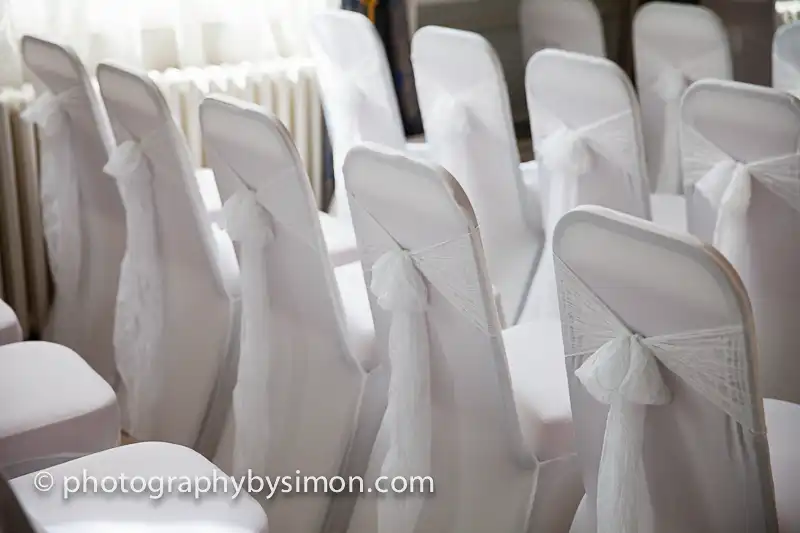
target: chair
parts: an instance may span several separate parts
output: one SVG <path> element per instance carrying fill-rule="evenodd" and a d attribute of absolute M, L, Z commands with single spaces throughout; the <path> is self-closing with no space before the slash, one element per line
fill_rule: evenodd
<path fill-rule="evenodd" d="M 122 382 L 120 393 L 124 427 L 136 440 L 161 440 L 198 448 L 201 436 L 222 431 L 207 420 L 216 402 L 217 379 L 225 364 L 233 364 L 238 348 L 239 293 L 238 266 L 231 242 L 222 230 L 211 225 L 190 160 L 187 145 L 155 84 L 146 75 L 108 64 L 101 64 L 96 75 L 118 144 L 104 170 L 116 178 L 126 210 L 128 243 L 120 277 L 114 339 L 116 361 Z"/>
<path fill-rule="evenodd" d="M 439 166 L 412 159 L 396 151 L 373 144 L 353 148 L 343 166 L 353 219 L 375 318 L 378 344 L 388 351 L 391 368 L 388 404 L 363 484 L 371 488 L 377 480 L 412 475 L 420 481 L 413 495 L 365 494 L 357 501 L 348 531 L 375 531 L 391 525 L 394 532 L 432 531 L 464 533 L 494 531 L 566 531 L 581 494 L 571 454 L 571 417 L 560 363 L 559 323 L 517 326 L 502 332 L 486 271 L 477 220 L 464 192 L 451 175 Z M 425 476 L 433 477 L 435 496 L 426 493 Z"/>
<path fill-rule="evenodd" d="M 355 144 L 365 141 L 376 142 L 398 149 L 407 149 L 419 155 L 424 155 L 425 144 L 407 142 L 392 74 L 383 44 L 372 22 L 362 14 L 353 11 L 331 10 L 314 15 L 311 24 L 310 40 L 312 55 L 316 61 L 325 116 L 333 151 L 336 184 L 334 201 L 330 211 L 344 222 L 350 222 L 346 191 L 341 169 L 346 154 Z"/>
<path fill-rule="evenodd" d="M 526 88 L 535 153 L 539 164 L 539 178 L 546 223 L 546 247 L 537 269 L 521 320 L 525 322 L 540 319 L 558 319 L 558 306 L 552 258 L 552 233 L 558 220 L 571 209 L 580 204 L 595 204 L 617 209 L 648 220 L 651 215 L 649 193 L 638 106 L 635 93 L 627 77 L 622 70 L 609 60 L 558 50 L 543 50 L 530 59 L 526 72 Z"/>
<path fill-rule="evenodd" d="M 257 502 L 246 493 L 239 493 L 227 475 L 199 454 L 182 446 L 160 442 L 146 442 L 123 446 L 64 463 L 47 470 L 54 482 L 53 488 L 43 493 L 35 489 L 35 473 L 13 479 L 9 483 L 17 502 L 36 530 L 52 533 L 97 533 L 111 531 L 122 531 L 224 533 L 268 533 L 267 516 Z M 116 487 L 115 493 L 106 493 L 106 487 Z M 86 492 L 69 492 L 86 487 Z M 0 488 L 7 482 L 0 480 Z"/>
<path fill-rule="evenodd" d="M 45 342 L 19 342 L 0 347 L 0 423 L 0 469 L 28 473 L 31 465 L 45 457 L 94 453 L 116 446 L 120 436 L 120 418 L 116 397 L 110 385 L 89 366 L 78 354 L 66 347 Z"/>
<path fill-rule="evenodd" d="M 683 93 L 693 81 L 707 78 L 732 79 L 733 71 L 730 48 L 726 31 L 722 21 L 710 10 L 704 7 L 661 2 L 649 2 L 638 10 L 634 18 L 633 35 L 636 82 L 641 103 L 644 140 L 652 191 L 668 194 L 683 194 L 680 170 L 679 135 L 680 104 Z"/>
<path fill-rule="evenodd" d="M 797 140 L 800 136 L 800 113 L 797 100 L 789 94 L 766 88 L 731 82 L 709 81 L 695 83 L 685 95 L 682 111 L 681 150 L 689 210 L 689 231 L 705 242 L 712 243 L 731 263 L 743 281 L 752 303 L 758 337 L 759 386 L 763 396 L 800 403 L 800 363 L 796 356 L 800 347 L 794 318 L 800 291 L 796 274 L 800 268 L 800 250 L 787 245 L 800 237 L 800 153 Z"/>
<path fill-rule="evenodd" d="M 780 27 L 776 32 L 773 40 L 772 59 L 772 78 L 773 88 L 796 94 L 800 92 L 800 21 Z"/>
<path fill-rule="evenodd" d="M 244 476 L 250 468 L 256 475 L 293 476 L 298 469 L 305 476 L 362 475 L 382 416 L 381 399 L 362 393 L 379 361 L 373 348 L 374 331 L 363 277 L 359 263 L 331 269 L 309 181 L 288 130 L 259 107 L 230 98 L 216 97 L 202 101 L 200 114 L 206 155 L 221 185 L 226 228 L 236 243 L 241 266 L 243 315 L 241 349 L 231 411 L 214 461 L 225 469 Z M 278 496 L 269 501 L 261 494 L 269 515 L 271 527 L 276 530 L 317 533 L 321 530 L 331 499 L 329 495 Z M 351 465 L 363 463 L 361 471 Z"/>
<path fill-rule="evenodd" d="M 787 453 L 800 427 L 800 406 L 762 401 L 755 380 L 755 334 L 746 291 L 730 265 L 715 251 L 691 236 L 667 232 L 648 222 L 596 206 L 584 206 L 564 216 L 555 230 L 554 246 L 568 380 L 575 423 L 575 436 L 586 492 L 573 524 L 572 532 L 651 531 L 655 533 L 678 531 L 726 532 L 777 531 L 797 531 L 800 484 L 786 469 L 796 465 L 796 458 Z M 772 475 L 776 488 L 786 491 L 778 496 L 777 515 Z"/>
<path fill-rule="evenodd" d="M 488 42 L 478 34 L 452 29 L 429 26 L 417 31 L 412 42 L 412 56 L 421 110 L 431 157 L 453 174 L 467 193 L 479 219 L 491 280 L 500 295 L 503 316 L 513 325 L 519 319 L 543 245 L 541 221 L 537 200 L 529 194 L 523 181 L 506 84 L 499 60 Z"/>
<path fill-rule="evenodd" d="M 21 50 L 26 65 L 46 89 L 26 112 L 26 118 L 39 124 L 41 151 L 40 173 L 43 218 L 50 265 L 54 280 L 55 294 L 45 338 L 73 348 L 108 382 L 115 386 L 117 378 L 113 346 L 115 310 L 120 267 L 126 244 L 125 213 L 115 182 L 102 172 L 114 142 L 105 111 L 83 65 L 73 49 L 30 36 L 23 36 Z"/>
<path fill-rule="evenodd" d="M 0 300 L 0 346 L 17 342 L 21 342 L 23 338 L 22 330 L 14 310 L 2 300 Z"/>
<path fill-rule="evenodd" d="M 592 0 L 564 0 L 557 2 L 545 0 L 523 0 L 519 7 L 519 19 L 523 48 L 523 59 L 527 62 L 536 52 L 548 48 L 555 48 L 600 57 L 606 56 L 603 24 L 598 9 Z"/>

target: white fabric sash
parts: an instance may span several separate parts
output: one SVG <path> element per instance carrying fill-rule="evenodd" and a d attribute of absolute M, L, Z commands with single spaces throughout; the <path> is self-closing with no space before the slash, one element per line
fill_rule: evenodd
<path fill-rule="evenodd" d="M 81 87 L 77 86 L 55 95 L 46 91 L 34 101 L 22 114 L 22 119 L 38 125 L 41 141 L 40 180 L 43 223 L 50 267 L 55 282 L 57 303 L 53 311 L 50 325 L 52 338 L 73 347 L 77 333 L 69 316 L 80 312 L 78 294 L 81 278 L 82 237 L 80 180 L 75 165 L 69 127 L 70 111 L 86 103 Z"/>
<path fill-rule="evenodd" d="M 678 194 L 682 192 L 679 137 L 680 125 L 680 107 L 683 94 L 693 81 L 709 77 L 707 73 L 717 71 L 719 65 L 728 61 L 726 48 L 716 48 L 675 62 L 664 57 L 661 53 L 650 47 L 643 46 L 638 53 L 645 57 L 644 61 L 651 64 L 650 68 L 658 73 L 651 81 L 643 83 L 645 90 L 653 93 L 663 102 L 664 108 L 663 140 L 657 177 L 657 192 L 673 194 Z"/>
<path fill-rule="evenodd" d="M 242 337 L 236 384 L 233 394 L 233 413 L 236 421 L 233 454 L 233 471 L 244 474 L 249 469 L 259 475 L 266 475 L 269 460 L 286 440 L 291 403 L 291 394 L 295 386 L 293 367 L 304 368 L 303 358 L 313 349 L 314 335 L 290 331 L 295 324 L 280 324 L 280 318 L 272 312 L 268 276 L 268 259 L 271 245 L 279 231 L 288 230 L 300 241 L 316 249 L 295 209 L 299 202 L 308 200 L 294 197 L 294 189 L 287 178 L 291 170 L 265 171 L 270 177 L 259 177 L 260 185 L 254 190 L 218 152 L 215 159 L 237 183 L 237 190 L 225 202 L 222 209 L 225 229 L 232 240 L 238 244 L 242 299 Z"/>
<path fill-rule="evenodd" d="M 476 117 L 473 110 L 480 101 L 493 101 L 495 93 L 494 84 L 491 80 L 465 86 L 456 91 L 451 90 L 435 81 L 434 75 L 430 75 L 429 82 L 434 90 L 434 94 L 430 119 L 431 124 L 448 124 L 445 133 L 455 141 L 450 144 L 460 146 L 465 144 L 462 137 L 469 133 L 473 121 Z"/>
<path fill-rule="evenodd" d="M 112 151 L 104 170 L 107 174 L 116 178 L 121 198 L 126 212 L 127 244 L 121 267 L 117 299 L 114 334 L 115 359 L 124 387 L 124 399 L 127 430 L 138 439 L 145 440 L 157 437 L 155 423 L 165 371 L 162 362 L 165 356 L 160 351 L 165 316 L 163 268 L 159 239 L 158 218 L 153 184 L 154 178 L 147 152 L 162 143 L 169 131 L 165 126 L 137 139 L 124 141 Z"/>
<path fill-rule="evenodd" d="M 575 128 L 571 127 L 541 104 L 533 101 L 531 112 L 534 121 L 535 149 L 548 175 L 547 234 L 551 235 L 558 220 L 567 212 L 578 205 L 578 179 L 590 170 L 595 153 L 606 159 L 622 171 L 630 180 L 641 179 L 636 166 L 637 159 L 632 110 L 628 109 L 608 116 L 602 119 Z"/>
<path fill-rule="evenodd" d="M 546 244 L 526 303 L 525 320 L 548 319 L 558 319 L 558 302 L 552 256 L 552 235 L 556 225 L 562 216 L 579 205 L 579 179 L 590 170 L 594 157 L 600 156 L 610 162 L 628 177 L 630 181 L 642 179 L 634 166 L 637 160 L 632 111 L 626 110 L 577 128 L 572 128 L 540 104 L 535 102 L 531 105 L 531 112 L 534 122 L 535 148 L 545 170 L 543 184 L 544 191 L 548 199 L 546 206 Z"/>
<path fill-rule="evenodd" d="M 800 152 L 796 152 L 751 162 L 737 161 L 690 126 L 685 125 L 683 129 L 683 161 L 686 187 L 695 187 L 717 211 L 713 240 L 712 244 L 738 269 L 742 269 L 746 263 L 748 242 L 747 237 L 747 212 L 751 198 L 751 179 L 755 178 L 769 190 L 783 199 L 795 210 L 800 211 Z"/>
<path fill-rule="evenodd" d="M 671 394 L 662 377 L 662 366 L 671 371 L 746 429 L 752 431 L 754 427 L 747 374 L 744 330 L 741 324 L 644 338 L 632 331 L 615 314 L 559 257 L 555 256 L 557 276 L 562 295 L 562 309 L 566 357 L 587 357 L 575 372 L 575 376 L 594 399 L 609 406 L 597 483 L 597 533 L 650 533 L 654 531 L 653 510 L 642 457 L 647 406 L 664 405 L 671 401 Z"/>
<path fill-rule="evenodd" d="M 423 249 L 410 251 L 402 247 L 378 221 L 351 196 L 354 220 L 369 235 L 361 251 L 365 261 L 373 263 L 370 289 L 380 306 L 391 314 L 389 341 L 389 355 L 391 370 L 387 410 L 383 422 L 388 428 L 391 443 L 381 469 L 382 477 L 431 475 L 432 417 L 430 370 L 429 335 L 426 315 L 429 291 L 437 291 L 457 310 L 483 331 L 490 331 L 478 288 L 464 286 L 468 279 L 478 279 L 472 256 L 472 234 L 467 234 Z M 424 495 L 410 494 L 397 497 L 382 498 L 378 504 L 378 532 L 383 533 L 413 533 L 424 505 Z"/>

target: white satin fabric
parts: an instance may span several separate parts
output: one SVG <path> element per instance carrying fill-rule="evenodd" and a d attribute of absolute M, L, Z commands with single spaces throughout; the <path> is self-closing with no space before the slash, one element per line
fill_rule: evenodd
<path fill-rule="evenodd" d="M 663 138 L 659 160 L 660 165 L 657 171 L 656 192 L 663 193 L 680 194 L 682 190 L 679 141 L 680 129 L 680 105 L 683 94 L 692 82 L 707 77 L 706 72 L 715 70 L 717 65 L 727 61 L 727 48 L 716 48 L 700 53 L 677 63 L 669 60 L 656 50 L 646 46 L 640 46 L 636 53 L 642 57 L 639 61 L 653 65 L 652 70 L 659 73 L 653 78 L 645 81 L 639 90 L 655 94 L 663 104 Z"/>
<path fill-rule="evenodd" d="M 545 223 L 546 239 L 545 248 L 529 294 L 524 316 L 526 320 L 559 319 L 558 302 L 552 256 L 552 238 L 555 227 L 562 216 L 579 205 L 579 182 L 581 177 L 591 170 L 594 157 L 602 157 L 617 167 L 632 180 L 639 179 L 637 169 L 633 167 L 636 148 L 635 139 L 629 134 L 633 127 L 633 115 L 631 110 L 619 112 L 597 121 L 575 128 L 570 127 L 540 104 L 533 101 L 531 111 L 534 123 L 535 150 L 540 161 L 543 188 L 547 198 Z"/>
<path fill-rule="evenodd" d="M 493 98 L 495 89 L 495 84 L 491 82 L 482 83 L 471 85 L 466 85 L 456 92 L 444 87 L 436 86 L 436 94 L 431 122 L 450 124 L 446 131 L 456 138 L 449 146 L 458 146 L 467 149 L 469 145 L 460 138 L 469 133 L 471 127 L 473 127 L 471 114 L 470 110 L 477 108 L 470 103 Z"/>
<path fill-rule="evenodd" d="M 164 373 L 161 343 L 165 316 L 163 268 L 159 239 L 152 170 L 147 151 L 163 143 L 170 130 L 162 127 L 138 139 L 124 141 L 111 152 L 104 171 L 116 179 L 126 213 L 127 247 L 121 266 L 114 331 L 115 360 L 124 387 L 121 396 L 123 411 L 123 425 L 128 432 L 143 440 L 157 438 L 154 415 L 158 410 Z"/>
<path fill-rule="evenodd" d="M 420 250 L 405 250 L 377 220 L 351 196 L 351 205 L 358 226 L 372 235 L 365 243 L 385 243 L 363 247 L 362 252 L 367 259 L 374 258 L 370 288 L 380 306 L 391 314 L 388 351 L 391 368 L 388 403 L 381 431 L 388 429 L 390 445 L 380 471 L 380 476 L 431 476 L 432 412 L 430 374 L 430 343 L 427 317 L 428 291 L 437 290 L 457 309 L 483 330 L 488 330 L 486 315 L 477 301 L 479 291 L 473 291 L 459 285 L 460 275 L 452 270 L 454 265 L 467 265 L 469 260 L 457 261 L 459 255 L 471 253 L 471 235 L 467 234 Z M 378 504 L 378 533 L 413 533 L 426 499 L 425 494 L 406 494 L 399 496 L 381 498 Z"/>
<path fill-rule="evenodd" d="M 783 199 L 794 209 L 800 212 L 800 151 L 762 160 L 749 162 L 737 161 L 689 125 L 683 127 L 683 166 L 685 185 L 696 189 L 717 211 L 712 244 L 722 253 L 741 274 L 747 263 L 748 247 L 747 213 L 751 198 L 752 179 L 756 179 L 770 191 Z"/>
<path fill-rule="evenodd" d="M 83 242 L 82 231 L 80 177 L 76 173 L 76 169 L 68 124 L 70 112 L 85 103 L 81 88 L 77 86 L 55 95 L 46 91 L 33 102 L 22 114 L 23 119 L 38 125 L 40 137 L 40 180 L 43 226 L 47 247 L 49 264 L 55 284 L 55 296 L 46 333 L 47 338 L 80 351 L 84 330 L 79 320 L 83 303 L 80 298 L 81 275 L 82 271 L 81 259 Z"/>
<path fill-rule="evenodd" d="M 662 369 L 672 372 L 748 431 L 755 431 L 746 367 L 736 362 L 744 361 L 745 342 L 744 329 L 741 324 L 644 338 L 628 328 L 589 287 L 556 256 L 555 261 L 558 280 L 562 293 L 562 311 L 566 357 L 586 358 L 574 373 L 588 393 L 599 402 L 609 405 L 597 483 L 597 533 L 651 533 L 655 531 L 652 506 L 642 454 L 647 407 L 668 404 L 671 400 L 671 393 L 662 376 Z"/>

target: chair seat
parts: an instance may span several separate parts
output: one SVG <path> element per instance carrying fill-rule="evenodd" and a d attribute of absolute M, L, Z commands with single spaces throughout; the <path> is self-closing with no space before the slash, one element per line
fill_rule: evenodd
<path fill-rule="evenodd" d="M 359 257 L 355 234 L 352 225 L 348 222 L 332 216 L 320 211 L 319 216 L 322 231 L 328 250 L 328 254 L 332 264 L 335 267 L 359 261 Z"/>
<path fill-rule="evenodd" d="M 503 336 L 510 375 L 523 437 L 531 453 L 541 462 L 573 452 L 573 425 L 560 325 L 559 321 L 541 321 L 522 324 L 503 331 Z"/>
<path fill-rule="evenodd" d="M 685 197 L 679 195 L 669 194 L 651 194 L 651 209 L 653 222 L 662 227 L 680 233 L 687 233 L 687 206 Z"/>
<path fill-rule="evenodd" d="M 800 532 L 800 468 L 800 454 L 798 454 L 797 444 L 800 437 L 800 405 L 778 400 L 765 399 L 764 404 L 771 465 L 774 483 L 779 527 L 781 533 L 796 533 Z"/>
<path fill-rule="evenodd" d="M 2 300 L 0 300 L 0 345 L 3 345 L 22 341 L 22 331 L 16 315 L 12 308 Z"/>
<path fill-rule="evenodd" d="M 0 464 L 9 465 L 41 457 L 69 453 L 92 453 L 110 448 L 117 444 L 120 433 L 120 417 L 114 390 L 77 354 L 64 346 L 43 342 L 26 342 L 0 347 L 0 405 L 14 408 L 0 409 Z"/>
<path fill-rule="evenodd" d="M 360 261 L 336 268 L 334 272 L 339 289 L 346 321 L 349 345 L 354 357 L 358 360 L 365 372 L 369 372 L 377 366 L 378 362 L 377 355 L 374 349 L 375 330 L 366 286 Z"/>
<path fill-rule="evenodd" d="M 227 476 L 210 462 L 195 451 L 178 445 L 158 442 L 146 442 L 119 447 L 61 464 L 48 470 L 55 481 L 54 489 L 44 494 L 35 492 L 32 473 L 12 480 L 11 485 L 23 508 L 39 526 L 49 532 L 123 532 L 130 533 L 143 531 L 223 533 L 267 533 L 267 517 L 259 504 L 244 491 L 234 498 L 235 490 L 230 482 L 224 485 L 222 481 L 196 499 L 190 494 L 179 494 L 180 479 L 201 479 L 202 483 L 214 483 L 214 478 L 227 480 Z M 67 501 L 63 500 L 61 480 L 72 475 L 81 480 L 84 472 L 100 481 L 107 476 L 119 479 L 123 473 L 128 482 L 137 475 L 145 480 L 156 479 L 152 484 L 163 483 L 163 497 L 151 500 L 149 491 L 139 494 L 80 494 Z M 170 494 L 168 480 L 171 476 L 177 479 Z M 129 486 L 127 490 L 138 489 L 140 485 Z"/>

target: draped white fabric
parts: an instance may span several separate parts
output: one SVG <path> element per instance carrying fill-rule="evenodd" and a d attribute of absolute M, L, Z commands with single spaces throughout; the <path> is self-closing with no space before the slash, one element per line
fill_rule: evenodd
<path fill-rule="evenodd" d="M 683 168 L 686 187 L 692 186 L 715 207 L 717 214 L 712 244 L 738 269 L 742 269 L 746 263 L 748 245 L 747 222 L 747 212 L 751 198 L 752 179 L 756 179 L 773 193 L 784 199 L 794 209 L 800 211 L 800 152 L 796 152 L 751 162 L 738 161 L 711 142 L 691 126 L 685 125 L 683 129 Z"/>
<path fill-rule="evenodd" d="M 452 135 L 457 142 L 449 143 L 450 146 L 468 146 L 460 138 L 468 133 L 474 119 L 469 110 L 475 107 L 470 103 L 492 100 L 495 94 L 495 84 L 492 80 L 482 83 L 467 85 L 457 91 L 437 85 L 435 90 L 436 94 L 431 121 L 433 123 L 439 123 L 448 124 L 447 132 Z"/>
<path fill-rule="evenodd" d="M 160 393 L 165 372 L 163 366 L 164 355 L 160 350 L 165 316 L 163 266 L 160 249 L 152 172 L 146 151 L 162 143 L 169 130 L 163 127 L 138 139 L 124 141 L 112 151 L 103 171 L 116 178 L 126 214 L 127 245 L 120 272 L 114 332 L 115 360 L 124 387 L 123 404 L 123 421 L 128 432 L 140 439 L 156 438 L 155 415 L 158 410 Z"/>
<path fill-rule="evenodd" d="M 561 294 L 566 357 L 586 358 L 574 374 L 596 401 L 609 405 L 597 483 L 597 515 L 598 533 L 650 533 L 654 531 L 653 510 L 642 455 L 647 406 L 669 404 L 671 394 L 662 377 L 662 366 L 673 373 L 747 430 L 754 431 L 747 372 L 744 363 L 745 338 L 742 324 L 644 338 L 632 330 L 564 263 L 556 255 L 555 264 Z"/>
<path fill-rule="evenodd" d="M 665 58 L 662 53 L 650 47 L 645 46 L 636 51 L 644 59 L 640 61 L 653 65 L 652 70 L 658 73 L 652 79 L 644 82 L 644 90 L 654 93 L 664 104 L 663 141 L 660 157 L 660 166 L 658 170 L 656 191 L 662 193 L 679 193 L 682 189 L 680 170 L 680 150 L 679 143 L 680 121 L 680 105 L 683 94 L 692 82 L 707 77 L 707 72 L 716 70 L 716 66 L 727 61 L 727 49 L 717 48 L 702 52 L 678 62 Z"/>
<path fill-rule="evenodd" d="M 555 227 L 562 216 L 578 205 L 579 179 L 591 168 L 594 157 L 602 157 L 617 167 L 632 180 L 639 179 L 638 172 L 632 163 L 636 161 L 635 150 L 635 137 L 631 135 L 633 124 L 633 113 L 629 110 L 613 114 L 600 120 L 574 128 L 568 125 L 540 103 L 532 102 L 531 107 L 536 153 L 541 162 L 543 189 L 547 196 L 545 229 L 547 240 L 541 261 L 529 295 L 525 313 L 526 319 L 558 318 L 558 303 L 552 257 L 552 235 Z"/>
<path fill-rule="evenodd" d="M 47 335 L 62 344 L 79 349 L 81 331 L 74 318 L 80 315 L 81 252 L 82 246 L 81 201 L 79 177 L 76 173 L 68 124 L 70 112 L 85 103 L 81 88 L 75 87 L 55 95 L 46 91 L 23 112 L 22 118 L 38 125 L 41 139 L 40 184 L 43 223 L 49 262 L 56 288 L 56 298 L 52 309 Z"/>
<path fill-rule="evenodd" d="M 351 196 L 350 200 L 356 225 L 371 235 L 364 243 L 384 243 L 364 246 L 361 253 L 367 265 L 372 263 L 372 279 L 370 289 L 381 307 L 391 313 L 389 340 L 389 353 L 391 372 L 387 410 L 383 422 L 388 427 L 391 443 L 380 472 L 380 476 L 431 476 L 432 414 L 430 381 L 429 336 L 426 313 L 429 291 L 437 291 L 456 309 L 483 331 L 488 331 L 487 319 L 477 287 L 464 287 L 463 279 L 474 279 L 474 275 L 460 275 L 456 267 L 467 268 L 472 262 L 472 236 L 468 234 L 418 250 L 405 250 L 376 219 Z M 424 504 L 424 495 L 409 494 L 396 497 L 382 498 L 378 504 L 379 533 L 413 533 Z"/>
<path fill-rule="evenodd" d="M 291 197 L 298 193 L 286 177 L 292 169 L 271 170 L 268 177 L 262 180 L 257 189 L 253 189 L 225 159 L 216 153 L 216 160 L 236 182 L 237 190 L 223 204 L 224 226 L 233 241 L 238 244 L 242 295 L 242 336 L 237 379 L 233 395 L 233 414 L 236 421 L 233 452 L 233 471 L 244 474 L 250 469 L 258 475 L 266 475 L 283 443 L 289 442 L 293 395 L 304 393 L 298 386 L 302 371 L 315 354 L 330 351 L 327 337 L 298 327 L 296 321 L 275 311 L 271 301 L 268 271 L 268 261 L 271 245 L 280 231 L 290 231 L 292 238 L 312 248 L 317 248 L 302 221 L 293 208 L 300 199 Z"/>
<path fill-rule="evenodd" d="M 157 69 L 262 60 L 308 54 L 307 24 L 313 14 L 323 9 L 339 7 L 335 0 L 141 0 L 134 2 L 116 0 L 0 0 L 0 50 L 4 61 L 0 68 L 0 86 L 20 84 L 23 75 L 19 65 L 17 43 L 20 36 L 27 33 L 73 46 L 90 71 L 98 61 L 111 59 L 147 69 Z"/>

